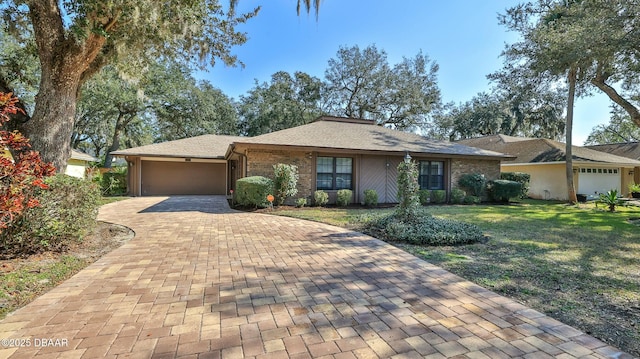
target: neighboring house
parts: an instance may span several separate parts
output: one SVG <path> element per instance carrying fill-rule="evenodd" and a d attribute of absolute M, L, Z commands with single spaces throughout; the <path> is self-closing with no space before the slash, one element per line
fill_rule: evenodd
<path fill-rule="evenodd" d="M 335 199 L 335 193 L 340 189 L 351 189 L 354 194 L 352 201 L 356 203 L 363 201 L 363 190 L 376 189 L 380 203 L 397 203 L 397 167 L 407 153 L 419 164 L 421 188 L 449 190 L 457 185 L 458 178 L 464 173 L 483 173 L 489 179 L 499 178 L 501 160 L 512 158 L 500 153 L 469 147 L 461 144 L 430 140 L 418 135 L 381 127 L 368 120 L 327 117 L 323 117 L 312 123 L 255 137 L 238 137 L 209 135 L 118 151 L 114 155 L 125 156 L 130 165 L 130 195 L 204 194 L 223 194 L 234 188 L 237 179 L 249 176 L 273 177 L 273 165 L 277 163 L 295 164 L 298 168 L 299 176 L 297 197 L 312 197 L 315 190 L 323 190 L 329 193 L 331 201 Z M 219 164 L 218 170 L 200 172 L 191 168 L 196 160 Z M 219 183 L 203 192 L 186 190 L 203 181 L 209 183 Z M 158 182 L 160 176 L 165 185 L 163 192 L 148 184 Z M 176 174 L 188 170 L 189 175 Z"/>
<path fill-rule="evenodd" d="M 529 195 L 533 198 L 567 200 L 568 196 L 566 181 L 566 144 L 548 139 L 523 138 L 500 135 L 489 136 L 458 141 L 459 143 L 515 156 L 515 160 L 501 165 L 502 172 L 523 172 L 531 175 Z M 640 165 L 639 161 L 572 145 L 574 184 L 577 194 L 594 195 L 605 192 L 611 189 L 616 189 L 622 193 L 626 192 L 629 183 L 633 181 L 634 168 Z"/>
<path fill-rule="evenodd" d="M 85 153 L 75 149 L 72 149 L 71 156 L 67 162 L 67 166 L 65 170 L 65 174 L 75 177 L 80 178 L 85 178 L 86 174 L 91 162 L 96 162 L 99 160 Z M 0 156 L 2 156 L 11 159 L 13 162 L 13 158 L 9 150 L 5 148 Z"/>
<path fill-rule="evenodd" d="M 99 160 L 97 158 L 75 149 L 72 149 L 71 156 L 67 162 L 67 166 L 65 172 L 65 174 L 75 177 L 81 178 L 85 178 L 86 174 L 91 162 L 96 162 Z"/>
<path fill-rule="evenodd" d="M 601 145 L 597 145 L 585 146 L 587 148 L 607 153 L 636 160 L 640 160 L 640 142 L 627 142 L 625 143 L 605 144 Z M 633 180 L 635 184 L 640 184 L 640 167 L 636 166 L 633 171 Z"/>

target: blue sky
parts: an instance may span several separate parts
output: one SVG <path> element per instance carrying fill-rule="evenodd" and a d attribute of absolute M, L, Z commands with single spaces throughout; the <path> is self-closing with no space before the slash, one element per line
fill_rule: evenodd
<path fill-rule="evenodd" d="M 358 45 L 361 49 L 372 44 L 387 52 L 389 63 L 393 65 L 405 57 L 413 57 L 421 50 L 439 64 L 438 83 L 444 102 L 464 102 L 490 87 L 485 75 L 500 69 L 502 65 L 500 54 L 505 44 L 517 41 L 517 34 L 508 32 L 498 24 L 497 15 L 520 0 L 491 0 L 487 1 L 467 0 L 409 0 L 403 1 L 323 0 L 317 22 L 314 14 L 297 16 L 295 10 L 296 0 L 239 0 L 239 11 L 245 11 L 261 5 L 260 14 L 238 29 L 247 32 L 249 39 L 244 45 L 234 48 L 233 52 L 245 64 L 244 68 L 232 68 L 219 64 L 201 76 L 230 96 L 237 99 L 253 87 L 256 79 L 260 82 L 269 81 L 271 75 L 278 71 L 302 71 L 322 79 L 329 59 L 335 57 L 340 46 Z M 582 144 L 594 126 L 608 121 L 609 102 L 605 95 L 578 100 L 575 109 L 574 144 Z"/>

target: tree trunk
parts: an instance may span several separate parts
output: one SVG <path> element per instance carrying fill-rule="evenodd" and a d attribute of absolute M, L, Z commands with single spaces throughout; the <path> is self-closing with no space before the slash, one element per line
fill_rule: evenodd
<path fill-rule="evenodd" d="M 104 168 L 112 168 L 113 156 L 110 152 L 117 151 L 120 147 L 120 142 L 121 134 L 124 129 L 131 121 L 135 116 L 135 114 L 131 115 L 127 120 L 124 120 L 125 113 L 120 111 L 117 119 L 112 138 L 111 146 L 108 149 L 105 156 Z"/>
<path fill-rule="evenodd" d="M 64 172 L 67 161 L 71 153 L 70 141 L 73 130 L 76 102 L 77 84 L 72 81 L 56 81 L 49 76 L 44 75 L 44 70 L 38 94 L 36 98 L 36 104 L 32 118 L 24 124 L 24 131 L 35 150 L 39 151 L 44 161 L 52 163 L 58 172 Z"/>
<path fill-rule="evenodd" d="M 573 204 L 577 203 L 577 196 L 574 184 L 573 175 L 572 144 L 572 136 L 573 118 L 574 108 L 575 92 L 577 77 L 577 70 L 575 67 L 571 67 L 569 71 L 568 78 L 569 86 L 567 107 L 566 140 L 566 177 L 568 192 L 568 199 L 569 203 Z"/>
<path fill-rule="evenodd" d="M 28 2 L 30 19 L 32 23 L 41 66 L 41 79 L 33 115 L 29 121 L 23 126 L 25 136 L 29 138 L 34 149 L 39 151 L 44 161 L 52 163 L 58 172 L 63 172 L 66 168 L 66 163 L 71 153 L 70 143 L 73 129 L 77 98 L 84 72 L 95 67 L 94 63 L 107 38 L 94 33 L 89 34 L 84 42 L 78 42 L 72 38 L 67 38 L 57 0 L 35 0 Z"/>

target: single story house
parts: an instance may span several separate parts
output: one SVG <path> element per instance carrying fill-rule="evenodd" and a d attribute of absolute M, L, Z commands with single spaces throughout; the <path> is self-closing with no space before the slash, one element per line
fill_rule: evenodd
<path fill-rule="evenodd" d="M 397 166 L 408 153 L 419 165 L 421 188 L 444 190 L 448 192 L 457 185 L 458 178 L 464 173 L 481 173 L 491 180 L 499 177 L 501 161 L 513 158 L 504 154 L 471 147 L 457 143 L 431 140 L 415 134 L 390 129 L 375 125 L 373 121 L 348 118 L 322 117 L 312 123 L 253 137 L 242 137 L 207 135 L 117 151 L 112 154 L 125 157 L 129 165 L 129 189 L 131 195 L 210 194 L 224 194 L 235 188 L 236 179 L 258 175 L 273 178 L 273 166 L 276 162 L 297 165 L 299 176 L 297 197 L 311 198 L 316 190 L 323 190 L 329 193 L 331 201 L 335 200 L 335 194 L 340 188 L 353 190 L 353 203 L 362 203 L 364 190 L 373 188 L 377 191 L 380 203 L 397 203 Z"/>
<path fill-rule="evenodd" d="M 513 161 L 501 164 L 502 172 L 522 172 L 530 174 L 531 178 L 529 194 L 532 198 L 568 200 L 566 180 L 566 145 L 561 142 L 545 139 L 515 137 L 503 135 L 493 135 L 477 138 L 462 140 L 459 143 L 488 150 L 501 152 L 517 157 Z M 626 193 L 629 183 L 633 181 L 634 168 L 640 165 L 640 161 L 614 155 L 578 146 L 572 146 L 574 185 L 578 194 L 595 195 L 615 188 L 621 193 Z"/>
<path fill-rule="evenodd" d="M 91 162 L 97 162 L 98 159 L 77 149 L 72 149 L 71 156 L 67 162 L 67 166 L 65 170 L 65 174 L 75 177 L 80 178 L 85 178 L 86 174 Z"/>
<path fill-rule="evenodd" d="M 618 156 L 629 158 L 635 160 L 640 160 L 640 142 L 626 142 L 624 143 L 606 144 L 600 145 L 596 145 L 584 146 L 587 148 L 598 151 L 609 153 Z M 640 184 L 640 166 L 636 166 L 633 170 L 633 180 L 635 184 Z"/>

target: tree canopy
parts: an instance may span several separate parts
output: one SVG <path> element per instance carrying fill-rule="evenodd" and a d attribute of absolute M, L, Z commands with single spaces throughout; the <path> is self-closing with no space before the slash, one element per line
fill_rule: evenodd
<path fill-rule="evenodd" d="M 205 134 L 229 134 L 234 135 L 238 133 L 238 122 L 235 108 L 231 100 L 219 90 L 206 81 L 197 82 L 186 66 L 174 62 L 161 61 L 150 65 L 149 69 L 142 77 L 135 79 L 125 77 L 113 66 L 106 66 L 83 86 L 83 94 L 79 102 L 72 140 L 72 146 L 81 148 L 100 157 L 105 156 L 104 167 L 110 167 L 111 162 L 110 152 L 120 149 L 122 145 L 130 147 L 156 142 L 166 141 Z"/>
<path fill-rule="evenodd" d="M 375 120 L 378 124 L 392 127 L 402 130 L 414 129 L 427 124 L 427 118 L 440 103 L 440 93 L 437 83 L 438 65 L 421 52 L 413 58 L 403 58 L 402 62 L 392 66 L 388 63 L 386 51 L 378 49 L 375 45 L 371 45 L 362 50 L 357 46 L 341 47 L 334 58 L 330 59 L 325 74 L 325 98 L 328 104 L 328 111 L 334 115 Z"/>
<path fill-rule="evenodd" d="M 167 2 L 125 0 L 116 2 L 92 1 L 10 0 L 0 4 L 4 17 L 3 31 L 17 39 L 27 39 L 32 33 L 40 66 L 40 79 L 33 114 L 24 126 L 25 133 L 47 161 L 52 161 L 58 170 L 64 168 L 70 152 L 70 143 L 76 107 L 76 99 L 81 89 L 81 85 L 107 64 L 114 63 L 140 70 L 152 60 L 160 58 L 176 59 L 194 66 L 214 65 L 218 59 L 230 65 L 239 62 L 230 49 L 247 41 L 245 35 L 234 28 L 257 14 L 258 9 L 246 14 L 236 15 L 233 6 L 227 10 L 216 0 L 183 0 Z"/>
<path fill-rule="evenodd" d="M 241 119 L 240 125 L 241 133 L 248 136 L 254 136 L 309 123 L 323 113 L 320 107 L 322 81 L 317 78 L 302 72 L 296 72 L 292 75 L 283 71 L 272 74 L 270 82 L 258 83 L 249 91 L 246 96 L 241 96 L 238 106 L 238 112 Z"/>

